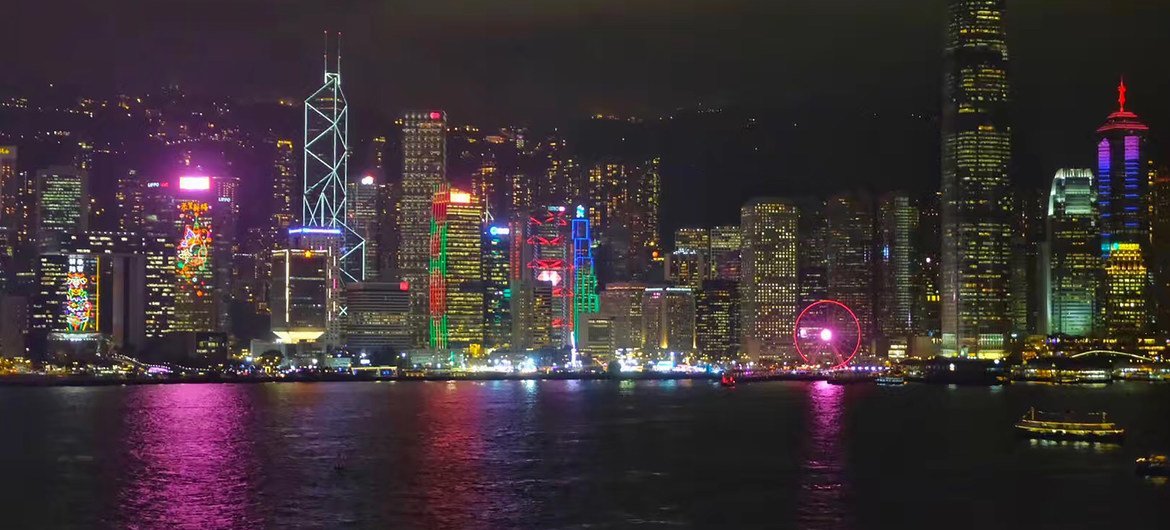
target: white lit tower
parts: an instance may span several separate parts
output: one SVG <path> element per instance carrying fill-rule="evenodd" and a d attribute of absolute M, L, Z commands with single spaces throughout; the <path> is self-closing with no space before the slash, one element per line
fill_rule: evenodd
<path fill-rule="evenodd" d="M 346 283 L 363 281 L 365 274 L 365 238 L 346 224 L 349 146 L 348 141 L 348 112 L 346 99 L 341 88 L 340 63 L 340 43 L 334 69 L 330 72 L 327 49 L 325 55 L 324 84 L 305 100 L 304 151 L 303 225 L 305 229 L 336 231 L 342 239 L 338 253 L 339 278 Z"/>

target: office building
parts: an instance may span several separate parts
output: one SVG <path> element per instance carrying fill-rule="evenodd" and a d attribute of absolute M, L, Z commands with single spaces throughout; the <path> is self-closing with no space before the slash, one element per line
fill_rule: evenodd
<path fill-rule="evenodd" d="M 1096 206 L 1096 193 L 1091 169 L 1059 169 L 1052 180 L 1047 211 L 1047 239 L 1043 254 L 1046 258 L 1047 288 L 1046 309 L 1047 333 L 1084 337 L 1093 334 L 1097 309 L 1097 297 L 1102 265 L 1098 229 L 1098 214 Z"/>
<path fill-rule="evenodd" d="M 650 356 L 676 355 L 678 359 L 695 352 L 696 322 L 696 314 L 694 293 L 688 288 L 664 287 L 651 287 L 644 290 L 642 296 L 642 319 L 643 351 Z"/>
<path fill-rule="evenodd" d="M 1121 334 L 1131 336 L 1148 331 L 1153 318 L 1151 308 L 1153 297 L 1149 279 L 1139 283 L 1133 276 L 1138 269 L 1148 270 L 1153 254 L 1150 244 L 1150 198 L 1148 161 L 1146 157 L 1148 128 L 1133 112 L 1126 110 L 1126 87 L 1122 82 L 1118 88 L 1118 110 L 1109 115 L 1105 123 L 1097 129 L 1097 202 L 1100 220 L 1101 256 L 1106 266 L 1103 332 L 1111 337 Z M 1113 254 L 1118 248 L 1125 254 L 1114 259 Z"/>
<path fill-rule="evenodd" d="M 906 336 L 914 332 L 913 310 L 915 301 L 914 278 L 917 255 L 914 248 L 915 238 L 918 232 L 918 210 L 909 196 L 901 193 L 892 193 L 881 197 L 878 204 L 877 245 L 875 256 L 877 267 L 876 276 L 877 284 L 876 317 L 878 324 L 878 332 L 885 337 Z"/>
<path fill-rule="evenodd" d="M 373 354 L 377 352 L 404 352 L 412 348 L 409 324 L 409 288 L 404 282 L 361 282 L 346 285 L 346 298 L 347 312 L 344 330 L 346 348 L 353 353 Z"/>
<path fill-rule="evenodd" d="M 446 181 L 446 114 L 441 111 L 408 111 L 400 119 L 403 154 L 402 192 L 398 210 L 398 266 L 401 278 L 410 286 L 412 314 L 415 347 L 428 344 L 428 266 L 431 252 L 429 247 L 431 210 L 434 195 Z"/>
<path fill-rule="evenodd" d="M 1010 324 L 1008 314 L 1012 225 L 1009 171 L 1011 152 L 1011 129 L 1008 119 L 1009 94 L 1007 45 L 1004 27 L 1005 0 L 950 0 L 944 60 L 944 89 L 942 121 L 941 290 L 942 355 L 999 358 L 1004 354 L 1004 340 Z"/>
<path fill-rule="evenodd" d="M 296 191 L 299 187 L 297 180 L 298 175 L 296 151 L 292 139 L 278 139 L 276 143 L 273 163 L 272 208 L 272 216 L 271 223 L 274 234 L 284 234 L 295 223 L 296 213 L 301 211 L 301 194 Z"/>
<path fill-rule="evenodd" d="M 511 344 L 512 326 L 512 295 L 511 282 L 513 274 L 511 264 L 513 240 L 510 226 L 506 223 L 493 223 L 484 230 L 482 261 L 484 296 L 484 346 L 486 351 L 509 348 Z"/>
<path fill-rule="evenodd" d="M 332 292 L 329 284 L 334 281 L 333 275 L 335 270 L 331 251 L 325 250 L 281 249 L 272 252 L 273 275 L 270 298 L 272 331 L 283 344 L 309 343 L 302 346 L 304 351 L 320 351 L 319 347 L 313 344 L 326 333 L 328 309 Z"/>
<path fill-rule="evenodd" d="M 703 281 L 701 288 L 696 294 L 696 347 L 706 360 L 722 362 L 734 361 L 738 356 L 740 335 L 739 322 L 739 287 L 736 281 L 715 279 Z"/>
<path fill-rule="evenodd" d="M 613 347 L 619 350 L 630 351 L 641 348 L 644 342 L 642 305 L 643 293 L 647 287 L 645 284 L 633 282 L 614 282 L 606 285 L 605 289 L 599 294 L 600 304 L 599 316 L 612 320 Z"/>
<path fill-rule="evenodd" d="M 363 258 L 365 262 L 363 269 L 368 279 L 372 279 L 378 272 L 377 257 L 380 251 L 380 225 L 378 217 L 379 182 L 373 173 L 367 173 L 356 179 L 349 182 L 347 196 L 347 224 L 353 233 L 360 237 L 365 246 L 365 252 Z M 355 266 L 358 258 L 354 257 Z"/>
<path fill-rule="evenodd" d="M 742 238 L 741 227 L 737 225 L 727 225 L 725 226 L 716 226 L 710 229 L 710 278 L 735 281 L 740 280 Z"/>
<path fill-rule="evenodd" d="M 874 270 L 873 241 L 874 220 L 870 200 L 867 196 L 851 194 L 832 197 L 827 201 L 825 211 L 827 234 L 825 246 L 828 298 L 838 300 L 851 308 L 861 323 L 863 345 L 867 344 L 874 335 L 874 325 L 873 297 L 875 290 L 873 279 Z"/>
<path fill-rule="evenodd" d="M 691 249 L 683 248 L 666 255 L 665 269 L 667 281 L 675 285 L 698 290 L 702 282 L 706 279 L 709 269 L 702 253 Z"/>
<path fill-rule="evenodd" d="M 38 246 L 42 251 L 51 251 L 57 249 L 61 239 L 69 234 L 84 232 L 88 227 L 90 197 L 88 185 L 88 172 L 71 166 L 54 166 L 37 172 L 36 183 L 36 230 Z"/>
<path fill-rule="evenodd" d="M 741 296 L 742 348 L 755 361 L 773 362 L 796 355 L 792 343 L 792 335 L 797 309 L 797 232 L 798 212 L 796 206 L 787 201 L 779 199 L 754 199 L 741 208 L 742 243 Z"/>
<path fill-rule="evenodd" d="M 478 197 L 466 192 L 443 186 L 434 194 L 430 233 L 429 294 L 429 344 L 432 350 L 441 351 L 449 348 L 466 349 L 473 355 L 481 355 L 484 338 L 483 308 L 484 304 L 482 249 L 482 236 L 484 212 Z"/>

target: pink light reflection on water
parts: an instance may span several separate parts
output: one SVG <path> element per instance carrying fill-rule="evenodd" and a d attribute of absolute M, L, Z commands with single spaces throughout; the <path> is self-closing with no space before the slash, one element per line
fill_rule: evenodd
<path fill-rule="evenodd" d="M 802 470 L 803 476 L 799 492 L 798 508 L 802 514 L 800 519 L 804 521 L 818 521 L 818 527 L 850 527 L 850 525 L 841 526 L 843 516 L 852 512 L 849 505 L 844 442 L 842 437 L 845 412 L 845 385 L 832 385 L 824 380 L 809 384 L 807 443 Z"/>
<path fill-rule="evenodd" d="M 252 463 L 252 446 L 246 426 L 250 416 L 245 387 L 237 385 L 179 384 L 175 385 L 149 385 L 136 388 L 127 401 L 128 410 L 125 416 L 128 459 L 123 474 L 126 478 L 119 496 L 119 513 L 129 528 L 192 528 L 207 529 L 260 527 L 257 515 L 247 512 L 257 488 L 257 474 Z"/>

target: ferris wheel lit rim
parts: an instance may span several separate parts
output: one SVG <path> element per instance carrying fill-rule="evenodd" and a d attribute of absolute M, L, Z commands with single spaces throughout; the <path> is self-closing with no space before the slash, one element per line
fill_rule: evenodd
<path fill-rule="evenodd" d="M 809 311 L 815 307 L 822 305 L 826 305 L 837 306 L 845 310 L 853 320 L 856 331 L 856 341 L 851 353 L 840 363 L 832 367 L 833 369 L 841 368 L 849 364 L 859 351 L 861 343 L 861 332 L 860 321 L 854 312 L 846 305 L 840 301 L 828 299 L 819 300 L 805 307 L 799 314 L 794 323 L 793 340 L 797 352 L 806 363 L 812 363 L 800 347 L 799 333 L 801 321 Z"/>

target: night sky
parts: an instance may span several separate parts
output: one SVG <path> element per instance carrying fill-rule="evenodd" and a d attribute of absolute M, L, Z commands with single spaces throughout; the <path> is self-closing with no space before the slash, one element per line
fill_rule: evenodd
<path fill-rule="evenodd" d="M 0 84 L 32 86 L 47 79 L 99 90 L 142 90 L 174 81 L 198 93 L 239 97 L 303 96 L 319 81 L 324 28 L 343 31 L 343 78 L 358 127 L 377 111 L 381 121 L 407 107 L 443 107 L 455 121 L 492 125 L 521 124 L 547 128 L 594 111 L 651 115 L 701 104 L 760 110 L 780 121 L 817 122 L 828 146 L 840 130 L 852 144 L 863 144 L 874 134 L 913 139 L 904 154 L 913 175 L 905 178 L 897 168 L 873 168 L 866 147 L 834 146 L 831 161 L 800 166 L 801 178 L 831 180 L 836 173 L 863 173 L 896 187 L 936 181 L 937 127 L 901 132 L 902 117 L 938 114 L 945 0 L 377 0 L 180 0 L 138 1 L 16 0 L 4 9 L 11 24 L 0 35 L 4 76 Z M 1127 77 L 1130 106 L 1152 126 L 1155 138 L 1170 134 L 1170 2 L 1151 0 L 1009 0 L 1008 25 L 1015 107 L 1018 178 L 1040 185 L 1056 167 L 1091 164 L 1093 130 L 1113 108 L 1118 75 Z"/>

